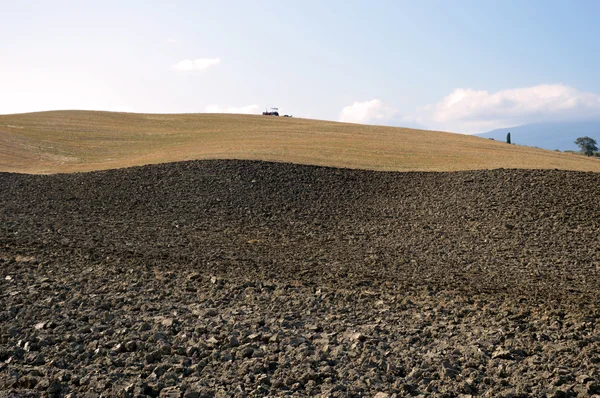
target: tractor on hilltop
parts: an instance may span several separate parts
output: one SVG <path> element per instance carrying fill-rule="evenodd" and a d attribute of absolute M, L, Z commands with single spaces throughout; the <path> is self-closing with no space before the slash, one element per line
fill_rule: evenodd
<path fill-rule="evenodd" d="M 278 108 L 270 108 L 270 112 L 269 110 L 264 110 L 266 111 L 262 113 L 262 115 L 273 116 L 279 116 Z"/>

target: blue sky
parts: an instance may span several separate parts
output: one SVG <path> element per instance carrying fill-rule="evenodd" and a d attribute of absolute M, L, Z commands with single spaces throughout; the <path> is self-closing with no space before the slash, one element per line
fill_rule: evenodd
<path fill-rule="evenodd" d="M 600 28 L 596 21 L 600 11 L 600 1 L 400 1 L 101 1 L 1 1 L 0 48 L 0 114 L 55 109 L 90 109 L 166 113 L 193 112 L 232 112 L 255 113 L 273 105 L 294 116 L 353 122 L 422 127 L 464 133 L 472 133 L 533 122 L 600 118 L 600 43 Z"/>

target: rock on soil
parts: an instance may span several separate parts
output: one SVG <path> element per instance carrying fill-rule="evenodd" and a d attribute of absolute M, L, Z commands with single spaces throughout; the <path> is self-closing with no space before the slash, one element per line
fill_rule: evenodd
<path fill-rule="evenodd" d="M 196 161 L 81 174 L 42 176 L 0 173 L 0 396 L 5 397 L 215 397 L 240 396 L 400 397 L 409 396 L 560 397 L 600 395 L 600 174 L 562 171 L 502 170 L 444 173 L 388 173 L 245 161 Z"/>

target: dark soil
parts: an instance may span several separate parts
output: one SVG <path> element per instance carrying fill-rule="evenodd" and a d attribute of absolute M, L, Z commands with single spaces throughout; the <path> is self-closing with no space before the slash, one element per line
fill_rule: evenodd
<path fill-rule="evenodd" d="M 142 397 L 267 396 L 459 396 L 588 396 L 600 393 L 600 174 L 562 171 L 502 170 L 446 173 L 388 173 L 245 161 L 196 161 L 81 174 L 41 176 L 0 173 L 0 396 Z"/>

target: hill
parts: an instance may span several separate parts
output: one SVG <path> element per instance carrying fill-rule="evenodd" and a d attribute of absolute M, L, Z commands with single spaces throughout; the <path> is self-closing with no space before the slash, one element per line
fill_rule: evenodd
<path fill-rule="evenodd" d="M 600 171 L 600 161 L 570 154 L 561 154 L 533 148 L 511 146 L 478 137 L 439 132 L 390 127 L 360 125 L 303 119 L 244 115 L 206 114 L 140 114 L 82 111 L 53 111 L 27 114 L 0 115 L 0 171 L 27 173 L 50 173 L 87 171 L 198 159 L 235 159 L 262 160 L 365 169 L 403 171 L 447 171 L 504 168 L 553 169 Z"/>
<path fill-rule="evenodd" d="M 85 173 L 44 175 L 0 174 L 0 396 L 84 396 L 149 397 L 278 396 L 372 397 L 381 391 L 398 396 L 591 396 L 600 392 L 598 381 L 600 263 L 598 253 L 600 174 L 549 170 L 486 170 L 445 173 L 379 172 L 264 162 L 215 160 L 182 162 Z"/>
<path fill-rule="evenodd" d="M 562 151 L 569 150 L 579 151 L 579 149 L 574 143 L 577 137 L 588 136 L 600 141 L 600 121 L 587 121 L 583 122 L 552 122 L 523 125 L 509 128 L 498 129 L 477 135 L 484 138 L 492 138 L 496 140 L 504 142 L 506 138 L 507 133 L 511 132 L 511 141 L 519 145 L 523 145 L 551 150 L 557 149 Z"/>

